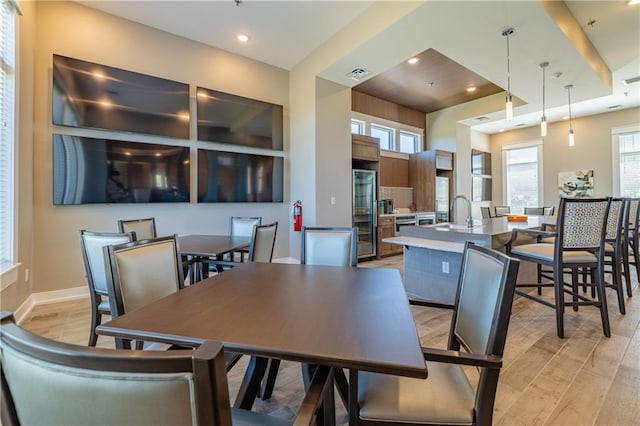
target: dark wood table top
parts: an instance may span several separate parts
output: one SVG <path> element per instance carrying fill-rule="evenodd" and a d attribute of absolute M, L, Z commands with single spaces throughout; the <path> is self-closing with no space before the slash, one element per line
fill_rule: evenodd
<path fill-rule="evenodd" d="M 195 234 L 191 235 L 178 236 L 180 254 L 190 256 L 210 257 L 219 256 L 234 251 L 249 247 L 251 238 L 247 237 L 219 235 L 202 235 Z"/>
<path fill-rule="evenodd" d="M 206 339 L 223 342 L 227 350 L 242 353 L 338 367 L 425 378 L 427 372 L 414 322 L 398 270 L 391 269 L 359 268 L 267 263 L 245 263 L 99 326 L 99 334 L 196 346 Z"/>

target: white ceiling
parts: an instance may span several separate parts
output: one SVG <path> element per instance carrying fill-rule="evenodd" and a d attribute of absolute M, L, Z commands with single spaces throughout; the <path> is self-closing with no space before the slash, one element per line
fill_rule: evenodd
<path fill-rule="evenodd" d="M 516 32 L 511 39 L 511 92 L 525 103 L 515 109 L 516 119 L 506 123 L 503 111 L 488 111 L 482 115 L 490 118 L 480 124 L 472 118 L 464 121 L 478 130 L 489 133 L 518 126 L 537 125 L 541 114 L 541 72 L 536 65 L 543 61 L 550 61 L 547 77 L 547 116 L 550 122 L 559 120 L 568 113 L 565 85 L 572 84 L 572 114 L 578 116 L 610 111 L 609 106 L 620 105 L 617 109 L 640 105 L 640 82 L 624 87 L 622 79 L 640 76 L 640 6 L 627 6 L 628 0 L 586 1 L 566 1 L 567 6 L 611 72 L 613 88 L 611 92 L 538 1 L 431 1 L 420 4 L 414 11 L 326 69 L 322 76 L 338 83 L 352 86 L 358 83 L 345 77 L 346 71 L 360 65 L 376 73 L 387 69 L 416 53 L 433 48 L 501 87 L 506 87 L 506 43 L 500 32 L 507 27 L 514 27 Z M 94 8 L 234 53 L 290 70 L 366 11 L 375 1 L 303 1 L 243 0 L 239 6 L 232 0 L 206 1 L 78 1 Z M 247 44 L 240 44 L 235 37 L 240 31 L 252 37 Z M 556 72 L 564 73 L 558 79 L 551 75 Z"/>

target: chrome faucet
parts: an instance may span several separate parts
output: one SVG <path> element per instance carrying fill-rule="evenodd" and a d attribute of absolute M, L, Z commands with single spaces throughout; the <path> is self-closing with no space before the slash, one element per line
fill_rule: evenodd
<path fill-rule="evenodd" d="M 473 221 L 471 212 L 472 212 L 470 200 L 465 196 L 463 195 L 459 195 L 455 196 L 451 204 L 451 210 L 453 211 L 455 210 L 456 202 L 457 199 L 462 199 L 466 202 L 468 210 L 468 214 L 466 218 L 467 227 L 472 229 L 473 225 Z"/>

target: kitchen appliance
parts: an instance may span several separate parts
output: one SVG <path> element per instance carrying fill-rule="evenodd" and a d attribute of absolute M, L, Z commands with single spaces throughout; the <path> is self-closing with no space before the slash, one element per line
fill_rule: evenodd
<path fill-rule="evenodd" d="M 412 215 L 399 215 L 394 217 L 395 234 L 396 236 L 400 235 L 400 232 L 403 227 L 410 226 L 415 226 L 417 222 L 416 221 L 416 214 Z"/>
<path fill-rule="evenodd" d="M 377 210 L 378 204 L 376 198 L 376 171 L 355 169 L 352 172 L 352 224 L 358 229 L 358 259 L 372 257 L 376 256 L 377 248 L 376 242 Z"/>
<path fill-rule="evenodd" d="M 417 213 L 416 216 L 416 225 L 419 226 L 430 225 L 436 223 L 436 214 L 434 213 Z"/>
<path fill-rule="evenodd" d="M 441 176 L 436 176 L 435 181 L 435 195 L 436 217 L 436 222 L 438 223 L 449 222 L 449 178 Z"/>
<path fill-rule="evenodd" d="M 393 214 L 394 212 L 394 200 L 392 199 L 385 199 L 381 200 L 381 201 L 383 205 L 383 213 L 386 214 Z"/>

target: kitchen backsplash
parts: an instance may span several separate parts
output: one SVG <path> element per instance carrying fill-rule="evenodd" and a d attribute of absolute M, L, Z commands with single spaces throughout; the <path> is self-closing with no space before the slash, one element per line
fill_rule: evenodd
<path fill-rule="evenodd" d="M 407 187 L 387 187 L 379 186 L 379 200 L 388 199 L 394 199 L 394 208 L 408 208 L 413 202 L 413 188 Z"/>

